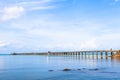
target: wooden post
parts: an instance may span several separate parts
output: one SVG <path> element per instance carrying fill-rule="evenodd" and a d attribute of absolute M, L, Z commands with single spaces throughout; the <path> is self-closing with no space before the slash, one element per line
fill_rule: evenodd
<path fill-rule="evenodd" d="M 65 51 L 64 54 L 65 55 L 66 55 Z"/>
<path fill-rule="evenodd" d="M 74 56 L 74 52 L 72 52 L 72 56 Z"/>
<path fill-rule="evenodd" d="M 92 51 L 92 57 L 94 60 L 94 51 Z"/>
<path fill-rule="evenodd" d="M 72 56 L 74 56 L 74 52 L 72 52 Z"/>
<path fill-rule="evenodd" d="M 78 56 L 80 59 L 80 52 L 78 52 Z"/>
<path fill-rule="evenodd" d="M 113 53 L 113 52 L 110 52 L 112 57 Z"/>
<path fill-rule="evenodd" d="M 96 50 L 96 57 L 98 60 L 98 52 Z"/>
<path fill-rule="evenodd" d="M 103 59 L 103 52 L 100 52 L 101 56 L 101 59 Z"/>
<path fill-rule="evenodd" d="M 80 57 L 82 55 L 81 51 L 80 53 Z"/>
<path fill-rule="evenodd" d="M 76 52 L 76 57 L 78 54 L 78 52 Z"/>
<path fill-rule="evenodd" d="M 86 52 L 84 52 L 85 60 L 86 58 Z"/>
<path fill-rule="evenodd" d="M 83 55 L 83 52 L 80 53 Z"/>
<path fill-rule="evenodd" d="M 108 57 L 108 52 L 105 52 L 106 56 L 107 59 Z"/>
<path fill-rule="evenodd" d="M 90 59 L 90 52 L 88 52 L 88 59 Z"/>
<path fill-rule="evenodd" d="M 82 60 L 83 58 L 83 52 L 81 52 L 82 56 Z"/>

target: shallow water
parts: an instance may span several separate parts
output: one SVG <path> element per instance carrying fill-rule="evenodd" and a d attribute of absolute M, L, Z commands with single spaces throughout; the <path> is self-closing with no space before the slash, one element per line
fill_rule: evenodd
<path fill-rule="evenodd" d="M 90 58 L 86 57 L 74 56 L 34 56 L 16 55 L 15 56 L 9 55 L 1 55 L 0 58 L 0 80 L 120 80 L 120 63 L 119 59 L 111 59 L 110 57 L 106 59 L 107 58 L 100 59 L 102 58 L 97 58 L 90 56 Z M 69 71 L 64 71 L 62 70 L 66 68 L 72 69 Z M 49 71 L 49 70 L 53 70 L 54 71 Z M 79 69 L 81 70 L 78 70 Z M 95 70 L 96 69 L 98 70 Z"/>

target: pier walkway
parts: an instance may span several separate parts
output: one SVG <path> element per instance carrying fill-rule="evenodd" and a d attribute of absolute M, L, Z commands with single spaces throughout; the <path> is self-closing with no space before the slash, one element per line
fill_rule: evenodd
<path fill-rule="evenodd" d="M 98 57 L 98 55 L 100 55 L 102 59 L 102 57 L 107 57 L 105 58 L 110 57 L 111 57 L 117 54 L 120 54 L 120 50 L 92 50 L 90 51 L 70 51 L 66 52 L 68 51 L 64 52 L 52 52 L 50 51 L 46 52 L 42 53 L 44 52 L 38 53 L 12 53 L 12 55 L 41 55 L 54 56 L 66 55 L 67 56 L 71 55 L 72 56 L 76 55 L 77 56 L 84 56 L 88 55 L 88 56 L 92 55 L 94 58 L 94 56 Z"/>

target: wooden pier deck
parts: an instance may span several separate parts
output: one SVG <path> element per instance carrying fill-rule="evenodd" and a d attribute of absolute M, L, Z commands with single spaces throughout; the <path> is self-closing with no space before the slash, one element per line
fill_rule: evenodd
<path fill-rule="evenodd" d="M 81 56 L 85 56 L 88 55 L 88 56 L 92 55 L 94 58 L 95 54 L 97 58 L 99 54 L 101 57 L 105 57 L 103 56 L 107 57 L 111 57 L 117 55 L 115 54 L 119 55 L 118 54 L 120 55 L 120 50 L 91 50 L 89 51 L 72 51 L 58 52 L 50 52 L 52 51 L 38 53 L 12 53 L 12 55 L 41 55 L 54 56 L 66 55 L 67 56 L 71 55 L 74 56 L 74 55 L 79 56 L 77 55 Z"/>

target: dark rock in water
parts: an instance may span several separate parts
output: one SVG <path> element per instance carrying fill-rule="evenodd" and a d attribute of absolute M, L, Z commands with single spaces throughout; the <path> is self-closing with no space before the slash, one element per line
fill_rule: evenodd
<path fill-rule="evenodd" d="M 87 68 L 83 68 L 81 69 L 85 69 Z"/>
<path fill-rule="evenodd" d="M 53 70 L 47 70 L 50 72 L 55 71 Z"/>
<path fill-rule="evenodd" d="M 66 68 L 64 69 L 62 70 L 64 71 L 71 71 L 71 69 Z"/>
<path fill-rule="evenodd" d="M 102 73 L 113 73 L 114 74 L 118 72 L 99 72 Z"/>
<path fill-rule="evenodd" d="M 95 70 L 99 70 L 97 67 Z"/>
<path fill-rule="evenodd" d="M 100 70 L 97 68 L 93 69 L 88 69 L 94 71 Z"/>
<path fill-rule="evenodd" d="M 79 71 L 82 69 L 77 69 Z"/>

